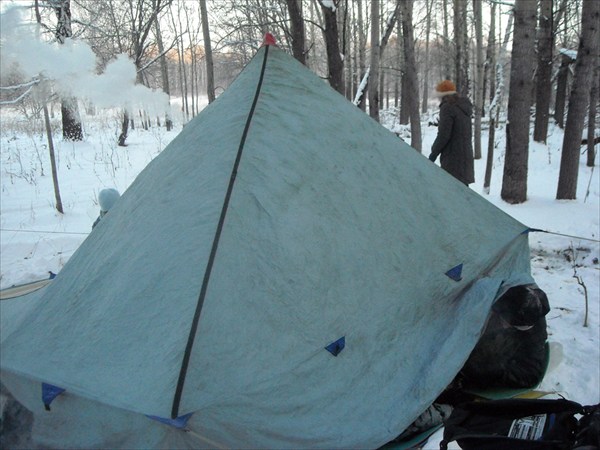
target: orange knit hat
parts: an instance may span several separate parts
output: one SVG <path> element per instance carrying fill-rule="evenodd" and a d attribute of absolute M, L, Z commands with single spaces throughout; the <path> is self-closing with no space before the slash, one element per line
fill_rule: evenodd
<path fill-rule="evenodd" d="M 437 84 L 436 89 L 436 94 L 439 96 L 443 96 L 447 95 L 456 94 L 457 93 L 455 84 L 452 81 L 448 80 L 444 80 Z"/>

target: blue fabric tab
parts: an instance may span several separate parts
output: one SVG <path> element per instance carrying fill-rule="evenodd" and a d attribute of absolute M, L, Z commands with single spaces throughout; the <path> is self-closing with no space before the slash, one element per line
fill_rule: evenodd
<path fill-rule="evenodd" d="M 42 397 L 43 403 L 48 411 L 49 410 L 50 405 L 55 398 L 59 395 L 65 391 L 65 389 L 46 383 L 42 383 Z"/>
<path fill-rule="evenodd" d="M 453 280 L 458 282 L 458 281 L 462 280 L 462 272 L 463 264 L 461 263 L 453 268 L 446 272 L 446 275 Z"/>
<path fill-rule="evenodd" d="M 180 416 L 174 419 L 160 417 L 158 416 L 147 415 L 148 418 L 152 419 L 179 429 L 185 428 L 189 419 L 193 413 L 188 413 L 188 414 Z"/>
<path fill-rule="evenodd" d="M 338 355 L 345 347 L 345 335 L 337 340 L 325 347 L 326 350 L 330 352 L 333 356 L 338 356 Z"/>

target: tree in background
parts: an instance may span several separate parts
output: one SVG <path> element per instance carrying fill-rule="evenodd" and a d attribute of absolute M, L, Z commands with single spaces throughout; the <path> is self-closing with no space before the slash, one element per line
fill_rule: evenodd
<path fill-rule="evenodd" d="M 474 104 L 474 159 L 481 159 L 481 137 L 482 119 L 484 99 L 484 62 L 483 55 L 482 6 L 480 0 L 473 0 L 473 7 L 476 41 L 476 68 Z"/>
<path fill-rule="evenodd" d="M 595 147 L 600 138 L 596 136 L 596 125 L 597 121 L 596 116 L 599 97 L 600 83 L 600 54 L 598 54 L 596 58 L 595 69 L 592 81 L 592 88 L 590 92 L 590 102 L 588 118 L 587 147 L 587 160 L 586 165 L 589 167 L 595 167 L 595 162 L 596 152 Z"/>
<path fill-rule="evenodd" d="M 339 1 L 334 1 L 332 6 L 327 2 L 321 1 L 321 5 L 324 21 L 324 28 L 323 32 L 327 55 L 328 69 L 328 79 L 331 86 L 343 95 L 345 92 L 343 72 L 344 64 L 339 45 L 339 36 L 337 20 L 336 6 Z"/>
<path fill-rule="evenodd" d="M 76 98 L 69 96 L 63 96 L 61 104 L 62 125 L 63 139 L 73 141 L 81 141 L 83 138 L 82 124 L 80 119 L 79 110 Z M 57 18 L 57 25 L 55 35 L 57 40 L 60 44 L 64 44 L 66 39 L 73 36 L 71 21 L 71 11 L 70 0 L 47 0 L 47 2 L 53 9 Z"/>
<path fill-rule="evenodd" d="M 553 44 L 554 46 L 552 19 L 553 0 L 541 0 L 538 25 L 537 50 L 537 74 L 535 101 L 536 105 L 535 123 L 533 136 L 536 142 L 546 142 L 548 127 L 552 80 L 551 81 L 552 70 Z"/>
<path fill-rule="evenodd" d="M 414 51 L 415 45 L 413 31 L 413 0 L 406 0 L 401 2 L 401 10 L 404 50 L 404 56 L 406 65 L 405 70 L 405 76 L 406 90 L 409 94 L 407 98 L 403 98 L 407 103 L 410 118 L 411 132 L 411 146 L 421 153 L 422 145 L 421 129 L 419 107 L 419 88 Z"/>
<path fill-rule="evenodd" d="M 203 35 L 204 45 L 204 51 L 206 63 L 206 69 L 207 77 L 206 90 L 209 104 L 215 100 L 214 71 L 210 33 L 208 22 L 208 15 L 206 5 L 206 0 L 200 0 L 201 15 Z"/>
<path fill-rule="evenodd" d="M 515 0 L 514 11 L 514 33 L 511 64 L 506 132 L 506 150 L 501 193 L 501 198 L 507 202 L 512 204 L 525 202 L 527 198 L 527 185 L 530 109 L 532 96 L 535 48 L 536 3 L 528 0 Z"/>
<path fill-rule="evenodd" d="M 466 97 L 469 95 L 469 57 L 468 52 L 469 48 L 469 44 L 467 24 L 467 0 L 454 0 L 454 33 L 455 55 L 455 83 L 459 94 Z"/>
<path fill-rule="evenodd" d="M 562 150 L 560 169 L 556 199 L 575 199 L 576 195 L 579 163 L 581 142 L 585 116 L 589 102 L 592 85 L 592 77 L 595 69 L 594 65 L 597 61 L 597 55 L 600 50 L 600 3 L 596 0 L 583 0 L 582 9 L 582 30 L 575 65 L 575 73 L 570 96 Z"/>
<path fill-rule="evenodd" d="M 165 52 L 160 25 L 160 21 L 157 16 L 155 20 L 155 36 L 159 53 L 161 74 L 162 80 L 162 88 L 163 92 L 170 96 L 170 89 L 169 76 L 166 57 Z M 165 124 L 167 131 L 171 130 L 173 126 L 172 120 L 168 112 L 165 119 Z"/>
<path fill-rule="evenodd" d="M 162 10 L 170 4 L 170 0 L 129 0 L 129 8 L 125 8 L 126 14 L 126 21 L 129 32 L 128 49 L 137 69 L 137 77 L 136 81 L 141 84 L 144 84 L 143 72 L 145 68 L 144 61 L 149 46 L 148 37 L 157 17 Z M 118 139 L 118 146 L 125 146 L 128 132 L 131 111 L 124 110 L 121 129 Z"/>
<path fill-rule="evenodd" d="M 370 67 L 368 89 L 369 111 L 369 116 L 379 122 L 379 82 L 380 48 L 379 42 L 380 38 L 379 33 L 379 0 L 371 0 L 371 44 Z"/>
<path fill-rule="evenodd" d="M 292 46 L 292 50 L 294 57 L 303 64 L 306 64 L 305 43 L 305 32 L 304 21 L 302 17 L 302 3 L 298 0 L 286 0 L 286 2 L 290 19 L 290 27 Z"/>

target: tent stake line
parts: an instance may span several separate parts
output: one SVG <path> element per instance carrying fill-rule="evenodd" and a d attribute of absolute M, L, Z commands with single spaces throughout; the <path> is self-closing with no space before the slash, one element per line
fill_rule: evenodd
<path fill-rule="evenodd" d="M 548 231 L 546 230 L 530 228 L 525 232 L 539 232 L 543 233 L 556 235 L 559 236 L 566 237 L 588 241 L 599 243 L 600 243 L 600 240 L 596 239 L 588 238 L 577 236 Z"/>
<path fill-rule="evenodd" d="M 265 50 L 263 62 L 254 98 L 246 122 L 230 178 L 214 239 L 204 275 L 203 281 L 184 354 L 172 406 L 171 418 L 176 419 L 179 414 L 179 407 L 193 345 L 197 331 L 200 315 L 206 295 L 209 280 L 219 243 L 220 237 L 231 196 L 246 139 L 258 100 L 260 94 L 264 76 L 269 49 L 269 45 L 265 45 Z"/>

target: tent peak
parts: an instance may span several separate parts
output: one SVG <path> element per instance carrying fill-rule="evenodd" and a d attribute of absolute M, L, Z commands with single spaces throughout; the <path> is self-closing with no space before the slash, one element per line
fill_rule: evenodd
<path fill-rule="evenodd" d="M 263 42 L 263 46 L 274 45 L 276 45 L 276 41 L 275 37 L 272 34 L 267 32 L 264 37 Z"/>

